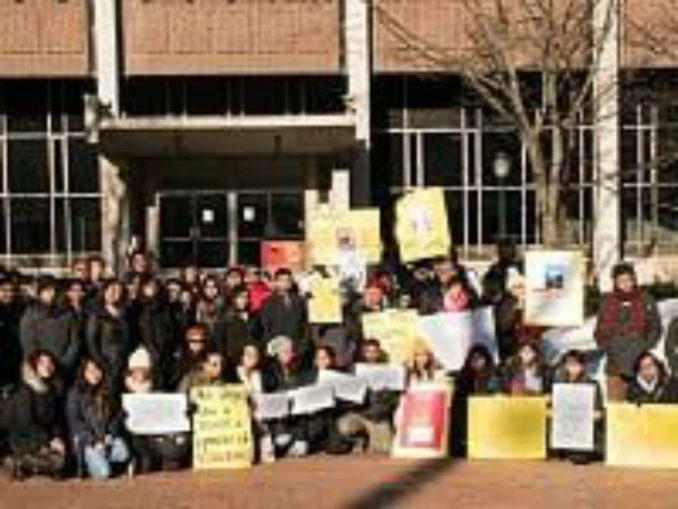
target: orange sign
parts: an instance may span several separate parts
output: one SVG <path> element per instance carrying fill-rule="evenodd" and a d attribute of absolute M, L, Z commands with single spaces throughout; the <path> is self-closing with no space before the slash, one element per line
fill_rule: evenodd
<path fill-rule="evenodd" d="M 262 269 L 272 274 L 277 270 L 281 268 L 287 268 L 296 273 L 300 272 L 304 270 L 304 243 L 299 241 L 266 241 L 261 243 L 261 261 Z"/>

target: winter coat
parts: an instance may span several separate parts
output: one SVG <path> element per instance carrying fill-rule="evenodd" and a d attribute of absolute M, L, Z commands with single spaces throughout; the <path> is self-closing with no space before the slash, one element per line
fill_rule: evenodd
<path fill-rule="evenodd" d="M 61 412 L 61 396 L 55 385 L 40 379 L 34 370 L 25 363 L 22 369 L 22 382 L 10 400 L 10 419 L 8 432 L 9 442 L 12 453 L 18 455 L 31 454 L 48 447 L 51 441 L 56 438 L 63 438 L 63 420 Z"/>
<path fill-rule="evenodd" d="M 172 355 L 176 347 L 172 319 L 168 307 L 157 301 L 146 303 L 141 307 L 138 325 L 140 344 L 148 350 L 151 356 L 156 382 L 159 387 L 167 387 L 170 383 L 172 364 Z"/>
<path fill-rule="evenodd" d="M 18 384 L 21 378 L 22 350 L 19 335 L 19 317 L 16 309 L 9 307 L 0 307 L 0 387 L 11 386 Z"/>
<path fill-rule="evenodd" d="M 106 393 L 96 394 L 103 388 L 93 388 L 81 380 L 74 385 L 69 392 L 67 399 L 66 412 L 71 438 L 78 441 L 81 446 L 93 445 L 104 441 L 107 435 L 117 436 L 119 432 L 119 413 L 115 411 L 110 399 Z"/>
<path fill-rule="evenodd" d="M 68 310 L 58 310 L 36 301 L 25 313 L 20 322 L 20 334 L 24 357 L 28 359 L 36 350 L 46 350 L 52 354 L 60 368 L 70 372 L 75 369 L 79 358 L 81 344 L 81 323 L 78 317 Z"/>
<path fill-rule="evenodd" d="M 254 323 L 251 317 L 232 311 L 227 311 L 219 320 L 214 329 L 212 340 L 214 346 L 228 361 L 233 366 L 237 366 L 244 347 L 252 342 L 253 330 Z"/>
<path fill-rule="evenodd" d="M 273 293 L 264 303 L 260 312 L 260 318 L 264 344 L 278 336 L 286 336 L 293 341 L 299 353 L 308 351 L 307 330 L 308 322 L 306 301 L 295 292 L 286 297 L 278 293 Z"/>
<path fill-rule="evenodd" d="M 86 336 L 89 353 L 99 365 L 103 367 L 108 377 L 112 393 L 117 393 L 121 383 L 123 374 L 126 368 L 128 356 L 131 352 L 131 343 L 127 321 L 123 315 L 116 317 L 101 308 L 90 316 L 87 326 Z"/>
<path fill-rule="evenodd" d="M 671 321 L 666 335 L 664 348 L 665 356 L 673 376 L 678 376 L 678 318 L 676 318 Z"/>
<path fill-rule="evenodd" d="M 607 375 L 633 376 L 633 366 L 640 354 L 653 348 L 659 340 L 662 330 L 661 321 L 656 303 L 653 298 L 644 292 L 638 291 L 630 295 L 628 300 L 624 300 L 614 293 L 606 295 L 603 301 L 599 315 L 595 335 L 599 348 L 607 354 Z M 643 316 L 644 330 L 640 331 L 633 324 L 633 310 L 635 306 Z"/>
<path fill-rule="evenodd" d="M 666 376 L 660 376 L 656 384 L 651 388 L 645 386 L 636 378 L 630 383 L 627 392 L 627 400 L 632 403 L 639 404 L 673 404 L 678 403 L 678 379 Z"/>

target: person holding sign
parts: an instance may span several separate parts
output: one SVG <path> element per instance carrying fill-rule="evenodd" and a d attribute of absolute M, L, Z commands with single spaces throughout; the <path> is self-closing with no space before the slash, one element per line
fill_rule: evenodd
<path fill-rule="evenodd" d="M 639 404 L 650 404 L 650 403 L 661 404 L 678 403 L 678 380 L 667 373 L 663 363 L 650 352 L 644 352 L 636 361 L 634 369 L 635 376 L 629 385 L 627 396 L 629 402 Z"/>
<path fill-rule="evenodd" d="M 629 383 L 634 377 L 634 362 L 644 351 L 652 349 L 660 338 L 662 330 L 661 321 L 656 303 L 651 296 L 638 288 L 635 272 L 632 264 L 620 263 L 613 270 L 614 290 L 605 296 L 601 305 L 595 332 L 595 337 L 599 347 L 607 356 L 606 372 L 607 378 L 607 398 L 613 401 L 625 401 Z"/>
<path fill-rule="evenodd" d="M 584 446 L 578 444 L 577 449 L 561 448 L 557 451 L 559 456 L 576 464 L 585 464 L 595 460 L 601 456 L 603 444 L 603 398 L 598 383 L 588 376 L 584 356 L 582 352 L 575 350 L 570 350 L 563 357 L 554 374 L 552 390 L 552 442 L 553 444 L 554 428 L 558 427 L 569 443 L 582 441 L 581 435 L 587 436 L 592 441 Z M 575 398 L 571 395 L 564 394 L 560 396 L 556 391 L 560 390 L 564 393 L 563 386 L 569 388 L 578 387 L 589 388 L 593 395 L 592 409 L 587 409 L 585 404 L 586 400 L 583 396 L 579 395 Z M 562 400 L 565 404 L 563 410 L 557 407 Z M 563 419 L 564 423 L 557 422 L 557 419 Z M 590 447 L 587 451 L 584 447 Z"/>
<path fill-rule="evenodd" d="M 538 395 L 545 393 L 548 389 L 548 374 L 546 369 L 542 362 L 541 356 L 537 345 L 533 343 L 524 343 L 518 350 L 517 354 L 514 358 L 510 359 L 506 366 L 504 376 L 504 390 L 507 394 L 515 396 Z"/>
<path fill-rule="evenodd" d="M 124 466 L 130 459 L 129 448 L 121 436 L 120 410 L 114 403 L 116 398 L 109 393 L 102 369 L 93 359 L 87 359 L 83 363 L 76 381 L 68 394 L 66 411 L 72 442 L 79 460 L 83 460 L 89 476 L 96 479 L 106 479 L 110 477 L 115 466 Z"/>
<path fill-rule="evenodd" d="M 390 453 L 393 439 L 393 418 L 399 402 L 400 393 L 389 389 L 375 391 L 369 391 L 364 405 L 359 407 L 340 418 L 337 423 L 337 428 L 340 435 L 357 443 L 362 440 L 364 448 L 371 453 L 386 454 Z M 369 338 L 362 344 L 362 361 L 367 364 L 380 364 L 386 356 L 381 349 L 378 341 Z"/>
<path fill-rule="evenodd" d="M 476 289 L 479 285 L 471 283 L 471 275 L 458 261 L 456 250 L 452 248 L 449 256 L 436 257 L 433 262 L 434 277 L 423 291 L 419 297 L 419 311 L 423 316 L 445 311 L 447 307 L 451 310 L 460 308 L 467 309 L 475 306 L 478 293 Z"/>

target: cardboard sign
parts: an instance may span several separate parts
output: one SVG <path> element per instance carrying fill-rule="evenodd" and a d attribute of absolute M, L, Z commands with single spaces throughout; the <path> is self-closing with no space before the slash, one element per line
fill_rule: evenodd
<path fill-rule="evenodd" d="M 206 386 L 192 389 L 190 397 L 192 402 L 198 407 L 193 419 L 193 469 L 201 470 L 246 468 L 252 465 L 254 454 L 251 415 L 246 388 L 240 385 L 229 386 Z"/>
<path fill-rule="evenodd" d="M 473 459 L 546 459 L 546 397 L 511 397 L 497 396 L 495 397 L 471 397 L 469 401 L 468 424 L 468 458 Z"/>
<path fill-rule="evenodd" d="M 325 278 L 319 276 L 311 278 L 308 284 L 308 289 L 311 295 L 308 300 L 308 310 L 310 323 L 315 324 L 338 324 L 343 322 L 339 279 L 332 277 Z"/>
<path fill-rule="evenodd" d="M 405 367 L 400 365 L 374 364 L 358 363 L 355 367 L 356 376 L 365 382 L 372 391 L 388 390 L 393 391 L 403 391 L 405 387 L 406 377 Z"/>
<path fill-rule="evenodd" d="M 495 332 L 493 311 L 489 306 L 472 311 L 440 313 L 433 315 L 419 317 L 421 335 L 429 344 L 436 358 L 446 370 L 457 371 L 461 369 L 471 347 L 477 344 L 483 344 L 497 361 L 498 359 L 498 349 Z"/>
<path fill-rule="evenodd" d="M 261 243 L 261 265 L 263 270 L 273 274 L 279 269 L 284 268 L 290 269 L 294 273 L 298 273 L 304 270 L 305 258 L 305 247 L 303 242 L 291 241 L 266 241 Z"/>
<path fill-rule="evenodd" d="M 419 189 L 407 194 L 398 201 L 396 209 L 397 218 L 396 231 L 396 237 L 399 244 L 401 261 L 405 264 L 428 258 L 448 255 L 452 245 L 443 190 L 436 188 L 428 188 L 426 189 Z"/>
<path fill-rule="evenodd" d="M 341 258 L 340 251 L 355 251 L 365 263 L 378 263 L 381 257 L 380 210 L 376 209 L 335 210 L 328 207 L 322 207 L 311 215 L 307 229 L 307 236 L 308 252 L 313 264 L 328 266 L 336 265 Z"/>
<path fill-rule="evenodd" d="M 329 369 L 318 371 L 318 383 L 326 385 L 332 388 L 335 398 L 344 401 L 360 404 L 364 402 L 368 386 L 365 380 L 352 375 L 336 371 Z"/>
<path fill-rule="evenodd" d="M 428 459 L 443 458 L 447 456 L 449 451 L 448 442 L 448 437 L 451 396 L 451 388 L 446 384 L 436 383 L 414 385 L 403 396 L 401 404 L 392 453 L 394 458 L 417 458 Z"/>
<path fill-rule="evenodd" d="M 578 327 L 584 323 L 584 297 L 585 265 L 583 253 L 579 251 L 560 251 L 528 250 L 525 257 L 525 324 L 548 327 Z"/>
<path fill-rule="evenodd" d="M 335 407 L 335 402 L 332 387 L 322 384 L 316 384 L 304 387 L 290 391 L 289 395 L 292 401 L 292 415 L 313 414 L 320 411 Z"/>
<path fill-rule="evenodd" d="M 562 449 L 580 451 L 594 451 L 595 401 L 596 393 L 594 385 L 588 384 L 564 384 L 560 383 L 553 386 L 552 395 L 552 406 L 551 447 L 555 449 Z"/>
<path fill-rule="evenodd" d="M 375 339 L 379 341 L 382 349 L 388 356 L 389 363 L 401 364 L 407 361 L 412 353 L 415 342 L 420 336 L 419 323 L 419 318 L 416 310 L 388 310 L 382 312 L 366 313 L 362 316 L 363 336 L 368 339 Z"/>
<path fill-rule="evenodd" d="M 127 429 L 132 433 L 140 435 L 159 435 L 173 433 L 182 433 L 190 431 L 190 422 L 188 416 L 188 400 L 184 394 L 170 393 L 165 394 L 160 393 L 135 394 L 122 394 L 122 404 L 126 414 L 125 423 Z"/>
<path fill-rule="evenodd" d="M 646 405 L 640 406 L 623 403 L 609 403 L 607 407 L 606 424 L 606 464 L 616 466 L 678 469 L 678 405 Z"/>

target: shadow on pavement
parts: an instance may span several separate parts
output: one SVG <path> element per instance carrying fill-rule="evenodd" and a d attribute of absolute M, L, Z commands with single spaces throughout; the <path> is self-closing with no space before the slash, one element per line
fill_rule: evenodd
<path fill-rule="evenodd" d="M 389 482 L 385 482 L 363 494 L 346 505 L 346 509 L 373 509 L 381 507 L 390 507 L 424 488 L 428 484 L 432 483 L 442 474 L 452 469 L 459 460 L 446 459 L 417 462 L 413 468 L 401 474 Z"/>

